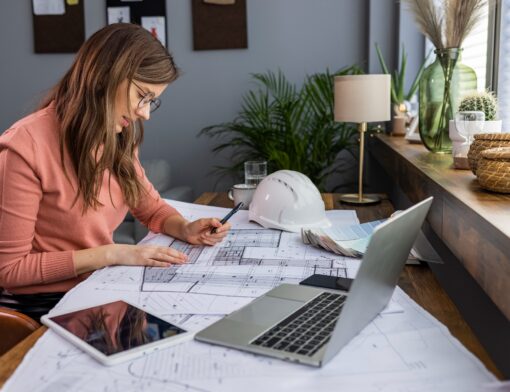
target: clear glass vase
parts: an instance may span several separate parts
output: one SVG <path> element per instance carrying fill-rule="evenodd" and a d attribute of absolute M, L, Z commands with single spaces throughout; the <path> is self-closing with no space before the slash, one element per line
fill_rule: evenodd
<path fill-rule="evenodd" d="M 449 120 L 453 119 L 463 96 L 477 90 L 477 78 L 474 70 L 460 62 L 462 49 L 458 48 L 436 49 L 436 60 L 424 70 L 420 81 L 419 92 L 419 130 L 420 136 L 426 148 L 433 152 L 440 153 L 451 153 L 452 143 L 449 137 Z"/>

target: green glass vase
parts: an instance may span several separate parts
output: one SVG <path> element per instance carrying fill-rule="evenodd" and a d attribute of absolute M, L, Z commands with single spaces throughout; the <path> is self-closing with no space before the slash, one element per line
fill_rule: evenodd
<path fill-rule="evenodd" d="M 449 48 L 435 50 L 436 60 L 423 71 L 419 87 L 419 131 L 421 139 L 428 150 L 437 153 L 451 153 L 452 143 L 449 137 L 449 120 L 453 119 L 458 108 L 462 97 L 477 90 L 477 78 L 474 70 L 460 62 L 462 49 L 458 48 Z"/>

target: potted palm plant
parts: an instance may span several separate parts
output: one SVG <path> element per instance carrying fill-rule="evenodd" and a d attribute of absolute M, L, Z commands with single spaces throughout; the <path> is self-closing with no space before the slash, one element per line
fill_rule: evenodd
<path fill-rule="evenodd" d="M 266 160 L 268 164 L 268 171 L 286 169 L 298 171 L 308 176 L 321 191 L 325 190 L 326 179 L 333 174 L 340 172 L 343 162 L 338 156 L 344 150 L 350 151 L 356 146 L 355 137 L 357 130 L 352 124 L 334 122 L 333 109 L 334 104 L 333 81 L 335 75 L 359 74 L 364 72 L 357 66 L 351 66 L 334 73 L 327 72 L 308 75 L 300 88 L 289 82 L 281 71 L 252 74 L 253 78 L 258 86 L 244 95 L 239 115 L 232 121 L 210 126 L 203 129 L 199 134 L 222 139 L 220 143 L 212 151 L 217 152 L 226 150 L 231 152 L 231 165 L 215 168 L 222 174 L 239 174 L 245 161 L 254 160 Z"/>

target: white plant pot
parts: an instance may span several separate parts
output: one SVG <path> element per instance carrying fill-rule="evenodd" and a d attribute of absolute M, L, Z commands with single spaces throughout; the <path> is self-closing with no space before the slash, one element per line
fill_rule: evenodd
<path fill-rule="evenodd" d="M 502 120 L 495 120 L 491 121 L 484 121 L 484 129 L 481 133 L 501 133 L 502 129 Z M 449 136 L 453 143 L 455 141 L 463 143 L 466 139 L 461 135 L 459 134 L 456 128 L 454 120 L 449 120 Z"/>
<path fill-rule="evenodd" d="M 469 145 L 465 144 L 466 140 L 463 136 L 458 133 L 454 120 L 449 120 L 449 136 L 452 141 L 452 153 L 454 161 L 454 167 L 460 169 L 469 169 L 467 161 L 467 153 L 469 150 Z M 481 133 L 501 133 L 502 127 L 502 120 L 494 120 L 492 121 L 484 121 L 484 129 Z"/>

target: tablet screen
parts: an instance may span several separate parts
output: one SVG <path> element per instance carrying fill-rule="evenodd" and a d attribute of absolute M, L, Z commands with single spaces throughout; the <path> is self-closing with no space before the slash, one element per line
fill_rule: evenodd
<path fill-rule="evenodd" d="M 123 301 L 114 302 L 69 313 L 49 318 L 52 321 L 106 355 L 111 355 L 141 346 L 148 343 L 160 340 L 186 332 L 186 331 L 174 325 L 152 315 Z"/>

